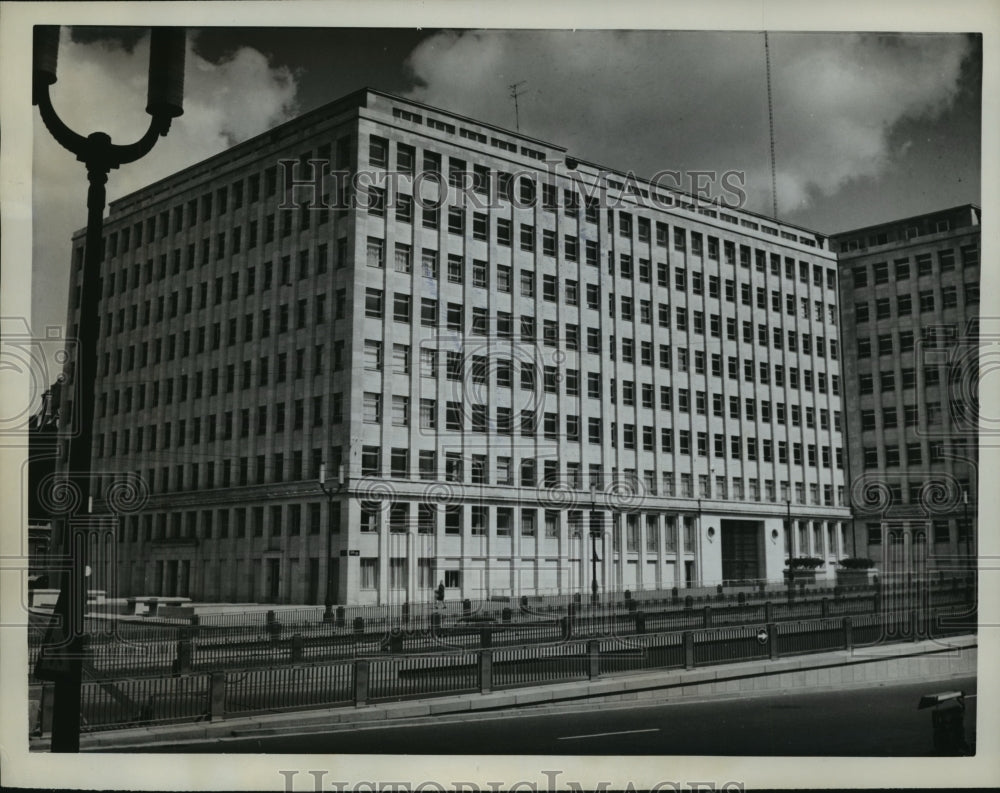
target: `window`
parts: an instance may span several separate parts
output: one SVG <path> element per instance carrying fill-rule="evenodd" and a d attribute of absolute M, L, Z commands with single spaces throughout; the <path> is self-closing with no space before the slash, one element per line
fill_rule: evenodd
<path fill-rule="evenodd" d="M 365 392 L 363 398 L 363 419 L 365 423 L 379 423 L 381 420 L 381 395 L 373 392 Z"/>
<path fill-rule="evenodd" d="M 436 401 L 431 399 L 420 398 L 420 414 L 419 416 L 421 429 L 428 429 L 432 430 L 436 428 Z"/>
<path fill-rule="evenodd" d="M 363 589 L 378 589 L 378 558 L 360 558 L 360 587 Z M 377 518 L 377 513 L 373 513 L 376 520 Z"/>
<path fill-rule="evenodd" d="M 379 447 L 375 446 L 363 446 L 361 458 L 362 476 L 377 476 L 381 474 L 380 451 Z M 275 475 L 276 479 L 281 479 L 277 472 Z"/>
<path fill-rule="evenodd" d="M 392 422 L 393 426 L 397 426 L 404 427 L 409 425 L 409 396 L 392 395 Z"/>
<path fill-rule="evenodd" d="M 394 321 L 401 322 L 411 322 L 411 296 L 406 294 L 394 293 L 393 304 L 393 315 Z"/>
<path fill-rule="evenodd" d="M 365 369 L 379 371 L 382 367 L 382 342 L 375 340 L 365 340 L 364 345 L 364 365 Z"/>
<path fill-rule="evenodd" d="M 383 311 L 383 293 L 381 289 L 366 288 L 366 297 L 365 310 L 366 316 L 373 318 L 381 318 Z"/>
<path fill-rule="evenodd" d="M 433 327 L 437 324 L 438 306 L 438 301 L 430 298 L 421 298 L 421 325 Z"/>
<path fill-rule="evenodd" d="M 408 244 L 397 242 L 395 244 L 394 265 L 396 272 L 408 273 L 411 271 L 412 263 L 412 247 Z"/>
<path fill-rule="evenodd" d="M 392 352 L 393 364 L 393 368 L 395 372 L 403 374 L 409 374 L 410 370 L 410 350 L 409 345 L 394 343 Z"/>
<path fill-rule="evenodd" d="M 384 240 L 373 237 L 368 237 L 367 242 L 367 266 L 380 268 L 384 267 Z"/>
<path fill-rule="evenodd" d="M 388 162 L 388 150 L 389 144 L 386 139 L 372 135 L 369 139 L 369 163 L 374 166 L 385 167 Z"/>

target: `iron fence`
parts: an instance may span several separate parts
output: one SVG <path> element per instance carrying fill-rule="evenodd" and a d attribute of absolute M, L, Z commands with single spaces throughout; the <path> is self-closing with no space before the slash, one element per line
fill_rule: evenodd
<path fill-rule="evenodd" d="M 354 665 L 350 663 L 294 666 L 226 673 L 224 677 L 224 713 L 236 715 L 247 715 L 288 710 L 331 707 L 354 703 Z"/>
<path fill-rule="evenodd" d="M 371 625 L 348 625 L 324 618 L 318 609 L 296 611 L 319 619 L 296 623 L 274 619 L 250 624 L 167 626 L 124 623 L 120 632 L 108 632 L 106 620 L 95 623 L 104 631 L 89 646 L 91 676 L 104 679 L 230 669 L 447 651 L 465 651 L 530 644 L 557 644 L 576 639 L 623 636 L 838 617 L 899 609 L 896 599 L 882 599 L 870 588 L 859 588 L 850 593 L 838 592 L 831 598 L 736 603 L 690 599 L 655 610 L 650 602 L 633 600 L 619 612 L 587 605 L 563 615 L 529 621 L 464 618 L 448 623 L 432 614 L 429 624 L 412 618 L 405 627 L 373 629 Z M 925 611 L 938 602 L 959 604 L 934 608 L 960 608 L 971 592 L 963 587 L 943 586 L 913 598 L 912 602 Z M 29 629 L 29 658 L 33 667 L 45 629 L 36 624 Z M 859 641 L 864 641 L 869 623 L 859 623 Z M 144 642 L 124 639 L 122 635 L 155 637 Z M 958 621 L 966 630 L 971 620 Z"/>
<path fill-rule="evenodd" d="M 581 679 L 603 674 L 656 669 L 706 666 L 795 655 L 968 632 L 975 616 L 958 606 L 930 612 L 916 610 L 809 619 L 765 625 L 729 626 L 568 640 L 553 643 L 352 659 L 271 667 L 85 682 L 82 688 L 82 729 L 90 731 L 287 710 L 327 707 L 499 689 Z"/>
<path fill-rule="evenodd" d="M 378 659 L 362 662 L 368 665 L 367 701 L 389 701 L 430 696 L 438 694 L 453 694 L 479 691 L 478 653 L 450 653 L 449 654 L 414 656 L 403 658 Z"/>
<path fill-rule="evenodd" d="M 685 659 L 682 632 L 617 638 L 599 641 L 599 673 L 616 673 L 654 669 L 681 668 L 685 667 Z"/>
<path fill-rule="evenodd" d="M 209 718 L 209 675 L 189 675 L 176 678 L 147 678 L 119 680 L 83 684 L 81 691 L 81 730 L 95 731 L 147 725 L 197 721 Z"/>
<path fill-rule="evenodd" d="M 590 659 L 587 642 L 577 641 L 555 646 L 539 648 L 514 648 L 497 650 L 492 653 L 492 686 L 498 689 L 536 684 L 542 682 L 554 682 L 586 679 L 590 673 Z"/>
<path fill-rule="evenodd" d="M 778 623 L 775 627 L 776 635 L 769 640 L 777 642 L 778 653 L 782 655 L 797 655 L 841 649 L 847 648 L 847 642 L 843 618 L 826 618 L 828 619 L 810 620 L 788 623 Z"/>
<path fill-rule="evenodd" d="M 761 642 L 758 638 L 760 627 L 746 626 L 725 627 L 707 631 L 695 631 L 693 635 L 694 641 L 693 648 L 694 666 L 701 666 L 767 658 L 770 654 L 765 642 Z"/>

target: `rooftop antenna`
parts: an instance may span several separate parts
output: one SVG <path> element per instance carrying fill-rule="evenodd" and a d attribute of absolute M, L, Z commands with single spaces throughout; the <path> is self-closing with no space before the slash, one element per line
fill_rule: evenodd
<path fill-rule="evenodd" d="M 511 96 L 514 102 L 515 114 L 516 131 L 519 132 L 519 120 L 518 97 L 525 92 L 518 89 L 522 86 L 526 85 L 526 81 L 521 81 L 508 86 Z"/>
<path fill-rule="evenodd" d="M 773 220 L 778 220 L 777 205 L 776 178 L 775 149 L 774 128 L 771 71 L 768 32 L 764 30 L 764 44 L 766 68 L 766 76 L 768 109 L 771 177 L 772 211 Z"/>

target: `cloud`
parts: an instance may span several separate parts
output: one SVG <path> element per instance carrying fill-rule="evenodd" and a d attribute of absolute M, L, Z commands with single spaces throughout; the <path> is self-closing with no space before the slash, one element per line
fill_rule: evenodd
<path fill-rule="evenodd" d="M 733 169 L 746 171 L 750 209 L 769 213 L 771 184 L 763 34 L 751 33 L 625 31 L 483 31 L 462 33 L 446 32 L 423 41 L 407 61 L 417 85 L 412 98 L 513 128 L 514 113 L 508 85 L 526 79 L 525 92 L 519 99 L 522 132 L 569 148 L 572 154 L 605 165 L 648 175 L 662 169 Z M 819 195 L 832 195 L 852 180 L 882 174 L 893 162 L 890 132 L 901 120 L 932 118 L 947 109 L 957 94 L 962 61 L 969 48 L 963 35 L 774 34 L 770 36 L 779 211 L 784 215 L 806 207 Z"/>
<path fill-rule="evenodd" d="M 196 54 L 194 41 L 189 40 L 186 64 L 184 115 L 174 121 L 170 132 L 144 159 L 111 172 L 108 182 L 108 199 L 113 200 L 273 127 L 296 114 L 297 77 L 285 68 L 273 68 L 265 56 L 252 48 L 240 48 L 215 64 Z M 53 105 L 69 126 L 83 135 L 99 130 L 109 133 L 115 143 L 129 143 L 143 135 L 150 117 L 145 113 L 148 61 L 148 35 L 129 50 L 111 39 L 85 44 L 72 41 L 67 28 L 63 28 L 58 67 L 58 81 L 52 88 Z M 43 333 L 47 325 L 61 325 L 65 321 L 71 235 L 86 224 L 87 181 L 84 166 L 53 140 L 36 113 L 34 142 L 33 249 L 33 333 Z"/>

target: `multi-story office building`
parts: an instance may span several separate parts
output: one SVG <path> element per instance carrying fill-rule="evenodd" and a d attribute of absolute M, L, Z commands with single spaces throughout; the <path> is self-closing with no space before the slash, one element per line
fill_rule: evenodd
<path fill-rule="evenodd" d="M 128 593 L 180 593 L 207 600 L 302 602 L 335 602 L 383 603 L 426 600 L 441 581 L 450 597 L 590 591 L 595 544 L 600 591 L 781 578 L 786 556 L 817 555 L 827 564 L 850 553 L 845 499 L 836 257 L 818 234 L 734 209 L 696 204 L 690 197 L 573 159 L 558 146 L 371 90 L 361 90 L 113 203 L 106 223 L 94 458 L 100 489 L 126 471 L 142 474 L 151 492 L 141 511 L 121 516 L 118 587 Z M 82 233 L 74 240 L 74 257 L 82 262 Z M 73 289 L 69 325 L 78 310 Z"/>
<path fill-rule="evenodd" d="M 871 557 L 885 568 L 908 569 L 927 563 L 933 570 L 962 567 L 975 557 L 975 525 L 977 497 L 980 209 L 967 205 L 835 235 L 831 241 L 839 252 L 849 466 L 850 498 L 855 516 L 854 532 L 859 555 Z"/>

